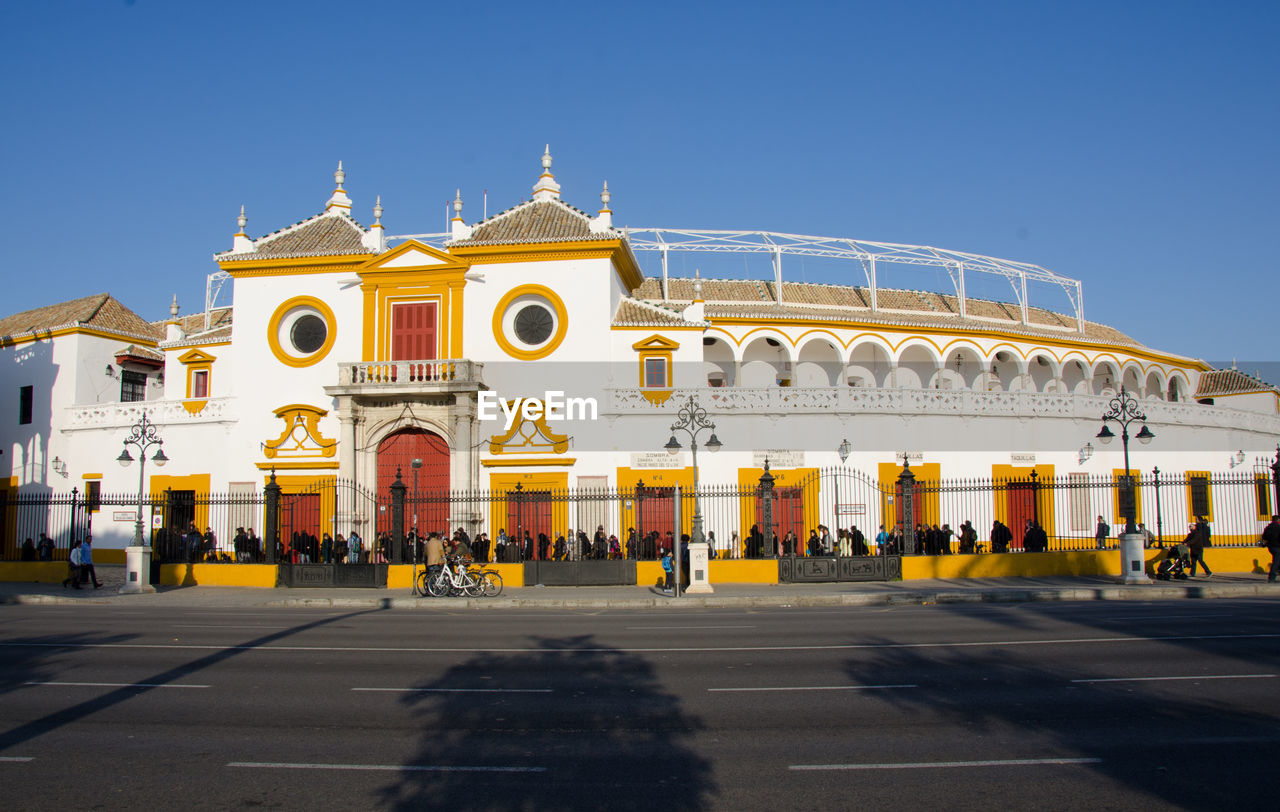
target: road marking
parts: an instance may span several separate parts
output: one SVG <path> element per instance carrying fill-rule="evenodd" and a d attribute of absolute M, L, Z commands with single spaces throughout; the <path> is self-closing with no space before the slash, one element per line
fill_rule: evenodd
<path fill-rule="evenodd" d="M 955 768 L 984 767 L 1077 765 L 1101 763 L 1101 758 L 1055 758 L 1053 759 L 1025 759 L 978 761 L 917 762 L 907 763 L 884 763 L 792 765 L 787 769 L 795 771 L 828 771 Z"/>
<path fill-rule="evenodd" d="M 423 688 L 409 687 L 353 687 L 350 691 L 369 692 L 432 692 L 455 693 L 552 693 L 554 689 L 519 689 L 497 688 L 437 688 L 427 687 Z"/>
<path fill-rule="evenodd" d="M 1161 620 L 1184 619 L 1223 618 L 1234 617 L 1232 613 L 1212 614 L 1172 615 L 1165 615 L 1154 612 L 1152 614 L 1139 616 L 1127 616 L 1109 617 L 1101 619 L 1106 622 L 1125 620 L 1148 620 L 1157 619 Z"/>
<path fill-rule="evenodd" d="M 136 683 L 78 682 L 26 681 L 25 685 L 34 686 L 75 687 L 107 687 L 118 688 L 122 687 L 137 688 L 210 688 L 209 684 L 160 684 Z"/>
<path fill-rule="evenodd" d="M 34 760 L 34 757 L 0 757 L 0 762 L 14 763 L 23 762 L 30 762 Z"/>
<path fill-rule="evenodd" d="M 887 684 L 885 685 L 839 686 L 799 686 L 765 687 L 715 688 L 708 688 L 708 692 L 762 692 L 785 691 L 829 691 L 852 690 L 890 689 L 901 688 L 918 688 L 917 684 Z"/>
<path fill-rule="evenodd" d="M 255 624 L 170 624 L 171 628 L 226 629 L 274 629 L 293 628 L 294 624 L 267 624 L 263 625 Z"/>
<path fill-rule="evenodd" d="M 1274 678 L 1276 674 L 1243 674 L 1241 675 L 1212 675 L 1190 676 L 1167 676 L 1123 678 L 1099 678 L 1070 680 L 1074 683 L 1102 683 L 1125 682 L 1162 681 L 1198 680 L 1239 679 Z"/>
<path fill-rule="evenodd" d="M 177 644 L 105 643 L 8 641 L 0 642 L 0 647 L 54 648 L 64 649 L 157 649 L 215 651 L 252 651 L 296 653 L 325 652 L 433 654 L 468 654 L 491 653 L 503 654 L 602 653 L 664 653 L 773 652 L 930 649 L 1097 644 L 1118 643 L 1280 639 L 1280 633 L 1258 633 L 1253 634 L 1140 636 L 954 642 L 836 644 L 818 645 L 687 647 L 577 647 L 570 645 L 559 648 L 541 646 L 511 647 L 388 647 Z"/>
<path fill-rule="evenodd" d="M 703 626 L 640 626 L 624 627 L 625 630 L 709 630 L 734 629 L 754 629 L 759 627 L 752 625 L 705 625 Z"/>
<path fill-rule="evenodd" d="M 547 768 L 541 767 L 468 766 L 454 765 L 388 765 L 284 763 L 249 762 L 230 762 L 226 766 L 232 768 L 290 769 L 303 770 L 389 771 L 394 772 L 469 772 L 492 773 L 535 773 L 546 772 Z"/>

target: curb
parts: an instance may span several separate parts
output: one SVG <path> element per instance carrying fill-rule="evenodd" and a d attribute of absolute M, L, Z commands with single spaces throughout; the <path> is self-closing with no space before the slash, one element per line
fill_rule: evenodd
<path fill-rule="evenodd" d="M 623 609 L 744 608 L 840 607 L 982 603 L 1129 601 L 1230 598 L 1280 595 L 1280 585 L 1247 584 L 1179 587 L 1157 586 L 1037 588 L 973 591 L 946 591 L 888 592 L 829 595 L 755 596 L 730 597 L 698 596 L 606 599 L 592 598 L 378 598 L 290 598 L 267 602 L 259 605 L 282 608 L 329 608 L 404 609 L 432 611 L 524 609 L 528 608 Z"/>

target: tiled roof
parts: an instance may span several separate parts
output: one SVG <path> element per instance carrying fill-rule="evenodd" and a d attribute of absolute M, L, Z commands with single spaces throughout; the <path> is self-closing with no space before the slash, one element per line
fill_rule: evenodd
<path fill-rule="evenodd" d="M 593 233 L 590 229 L 591 216 L 557 199 L 537 201 L 527 201 L 475 225 L 469 238 L 445 243 L 450 247 L 594 240 L 613 240 L 621 238 L 621 233 L 614 230 Z"/>
<path fill-rule="evenodd" d="M 187 335 L 203 331 L 205 322 L 205 313 L 201 311 L 179 316 L 177 320 L 180 328 Z M 219 307 L 212 310 L 210 316 L 210 331 L 232 324 L 232 307 Z M 162 333 L 170 319 L 152 322 L 153 327 Z"/>
<path fill-rule="evenodd" d="M 773 282 L 745 280 L 704 280 L 701 284 L 707 318 L 783 318 L 819 321 L 850 320 L 874 324 L 928 327 L 969 327 L 975 329 L 996 329 L 1013 334 L 1067 336 L 1076 335 L 1076 321 L 1074 317 L 1035 307 L 1028 308 L 1028 325 L 1022 325 L 1020 306 L 978 299 L 966 299 L 966 319 L 959 318 L 959 299 L 953 295 L 924 291 L 877 288 L 877 311 L 870 311 L 870 290 L 863 287 L 787 282 L 783 286 L 782 305 L 777 304 Z M 667 298 L 661 296 L 661 279 L 647 278 L 634 292 L 634 297 L 654 303 L 680 305 L 693 299 L 693 279 L 668 279 Z M 1086 321 L 1084 339 L 1115 345 L 1142 346 L 1111 326 Z"/>
<path fill-rule="evenodd" d="M 256 250 L 240 252 L 230 251 L 215 254 L 214 259 L 220 261 L 238 261 L 372 253 L 361 241 L 366 231 L 350 215 L 338 209 L 334 209 L 253 241 Z"/>
<path fill-rule="evenodd" d="M 1199 398 L 1251 392 L 1268 391 L 1273 392 L 1278 391 L 1275 387 L 1259 379 L 1234 369 L 1213 370 L 1203 373 L 1200 377 L 1197 389 L 1194 397 Z"/>
<path fill-rule="evenodd" d="M 143 347 L 134 344 L 130 344 L 115 351 L 115 356 L 117 359 L 124 358 L 134 358 L 163 364 L 164 360 L 164 354 L 151 348 Z"/>
<path fill-rule="evenodd" d="M 654 304 L 624 297 L 619 303 L 612 322 L 614 326 L 652 326 L 656 327 L 693 326 L 706 326 L 708 322 L 686 320 L 682 314 Z"/>
<path fill-rule="evenodd" d="M 229 341 L 233 334 L 233 325 L 227 324 L 223 326 L 211 328 L 209 332 L 197 332 L 187 335 L 183 338 L 175 341 L 162 343 L 161 347 L 167 350 L 191 346 L 198 346 L 212 343 Z"/>
<path fill-rule="evenodd" d="M 9 337 L 75 326 L 89 327 L 148 340 L 158 340 L 161 332 L 106 292 L 26 311 L 0 319 L 0 336 Z"/>

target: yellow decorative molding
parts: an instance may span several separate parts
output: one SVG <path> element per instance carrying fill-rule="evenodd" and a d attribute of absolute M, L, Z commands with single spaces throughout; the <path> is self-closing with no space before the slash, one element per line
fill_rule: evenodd
<path fill-rule="evenodd" d="M 554 433 L 547 427 L 545 410 L 535 419 L 523 419 L 519 421 L 513 421 L 511 428 L 504 433 L 496 433 L 489 439 L 489 452 L 496 455 L 509 453 L 562 454 L 568 449 L 568 436 Z"/>
<path fill-rule="evenodd" d="M 585 259 L 610 259 L 629 293 L 641 285 L 643 281 L 643 275 L 629 246 L 622 240 L 589 240 L 513 245 L 451 246 L 448 252 L 454 256 L 464 258 L 474 264 L 488 264 Z"/>
<path fill-rule="evenodd" d="M 337 440 L 324 438 L 319 431 L 318 423 L 321 418 L 327 415 L 327 410 L 304 404 L 291 404 L 277 409 L 272 413 L 285 422 L 285 427 L 281 435 L 274 440 L 266 442 L 264 446 L 264 456 L 269 459 L 284 458 L 333 457 L 337 449 Z"/>
<path fill-rule="evenodd" d="M 285 461 L 257 462 L 255 466 L 260 470 L 268 471 L 273 470 L 290 470 L 313 469 L 320 470 L 337 469 L 340 465 L 338 461 L 324 460 L 298 461 L 293 462 Z"/>
<path fill-rule="evenodd" d="M 197 415 L 204 409 L 207 404 L 207 400 L 202 399 L 183 400 L 183 407 L 190 415 Z"/>
<path fill-rule="evenodd" d="M 577 463 L 577 458 L 557 457 L 518 457 L 514 458 L 487 459 L 481 461 L 481 466 L 490 468 L 503 467 L 519 467 L 524 466 L 535 467 L 544 467 L 571 466 Z"/>
<path fill-rule="evenodd" d="M 86 473 L 82 475 L 82 480 L 100 480 L 104 477 L 102 473 Z"/>
<path fill-rule="evenodd" d="M 317 298 L 309 296 L 298 296 L 287 300 L 278 306 L 269 320 L 267 328 L 267 339 L 269 347 L 277 359 L 288 366 L 299 368 L 311 366 L 323 360 L 332 348 L 336 340 L 337 324 L 333 311 L 326 303 Z M 326 337 L 322 346 L 312 354 L 302 357 L 296 357 L 286 352 L 279 341 L 279 331 L 282 320 L 293 310 L 300 307 L 310 307 L 319 313 L 326 323 Z"/>
<path fill-rule="evenodd" d="M 231 261 L 223 260 L 218 262 L 220 269 L 226 272 L 234 278 L 322 274 L 327 273 L 337 273 L 349 269 L 359 268 L 375 255 L 369 254 L 358 254 L 332 257 L 281 258 Z"/>

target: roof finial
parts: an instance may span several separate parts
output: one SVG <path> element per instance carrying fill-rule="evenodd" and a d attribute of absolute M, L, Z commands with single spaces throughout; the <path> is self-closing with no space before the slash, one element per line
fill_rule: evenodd
<path fill-rule="evenodd" d="M 460 189 L 458 189 L 452 205 L 455 213 L 454 220 L 461 220 L 461 213 L 463 206 L 463 202 L 460 193 Z"/>
<path fill-rule="evenodd" d="M 335 171 L 334 176 L 336 187 L 331 197 L 326 205 L 325 210 L 327 212 L 336 208 L 348 214 L 351 210 L 352 202 L 344 189 L 343 184 L 345 180 L 345 173 L 341 159 L 338 163 L 338 169 Z"/>
<path fill-rule="evenodd" d="M 604 211 L 608 211 L 611 197 L 608 187 L 607 180 L 603 181 L 603 188 L 600 197 Z"/>
<path fill-rule="evenodd" d="M 242 252 L 253 251 L 255 247 L 253 242 L 244 231 L 247 223 L 247 218 L 245 212 L 245 206 L 242 204 L 237 220 L 239 230 L 233 236 L 232 252 Z"/>
<path fill-rule="evenodd" d="M 551 172 L 552 158 L 549 151 L 549 144 L 547 144 L 544 154 L 541 159 L 543 172 L 533 189 L 533 200 L 546 200 L 559 199 L 560 185 L 555 182 L 554 176 Z"/>
<path fill-rule="evenodd" d="M 693 301 L 703 301 L 702 290 L 702 286 L 700 278 L 700 269 L 695 267 L 695 276 L 693 288 L 694 294 Z"/>
<path fill-rule="evenodd" d="M 177 295 L 175 292 L 172 302 L 170 306 L 170 313 L 172 318 L 177 318 L 179 311 L 179 307 Z"/>
<path fill-rule="evenodd" d="M 239 230 L 238 234 L 235 236 L 245 236 L 245 229 L 247 222 L 247 218 L 245 212 L 245 206 L 242 204 L 239 215 L 237 219 Z"/>
<path fill-rule="evenodd" d="M 375 217 L 375 225 L 380 225 L 380 219 L 383 213 L 383 208 L 380 202 L 380 195 L 377 195 L 373 213 Z"/>

